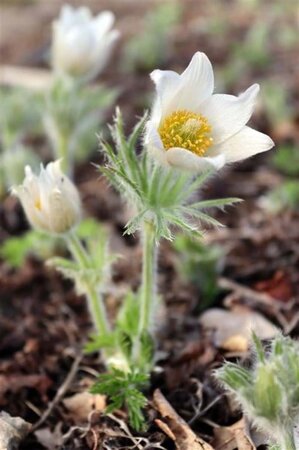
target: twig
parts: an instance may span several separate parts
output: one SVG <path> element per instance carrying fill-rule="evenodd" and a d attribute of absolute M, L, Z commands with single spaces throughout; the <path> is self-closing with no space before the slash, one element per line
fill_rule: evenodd
<path fill-rule="evenodd" d="M 136 447 L 136 448 L 141 449 L 143 449 L 142 448 L 138 441 L 132 434 L 126 424 L 123 420 L 117 418 L 115 415 L 111 414 L 107 414 L 108 417 L 117 423 L 120 427 L 125 433 L 132 441 Z"/>
<path fill-rule="evenodd" d="M 49 405 L 40 418 L 32 427 L 31 431 L 34 431 L 42 425 L 47 419 L 51 414 L 56 405 L 61 401 L 73 380 L 77 372 L 78 368 L 83 356 L 81 353 L 74 361 L 72 365 L 68 374 L 63 383 L 58 390 L 53 400 Z"/>

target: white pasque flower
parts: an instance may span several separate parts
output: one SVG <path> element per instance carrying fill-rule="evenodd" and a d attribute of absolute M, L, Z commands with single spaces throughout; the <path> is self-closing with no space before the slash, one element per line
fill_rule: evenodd
<path fill-rule="evenodd" d="M 256 97 L 259 91 L 259 84 L 254 84 L 238 96 L 219 94 L 213 94 L 214 88 L 214 78 L 212 64 L 204 53 L 197 52 L 184 72 L 180 75 L 173 71 L 156 70 L 151 73 L 151 77 L 156 86 L 157 96 L 146 131 L 145 143 L 152 154 L 160 163 L 192 171 L 202 171 L 212 167 L 219 169 L 226 163 L 238 161 L 259 153 L 269 150 L 274 144 L 270 137 L 251 128 L 246 125 L 253 112 Z"/>
<path fill-rule="evenodd" d="M 81 7 L 76 9 L 69 5 L 63 5 L 59 18 L 53 24 L 52 51 L 52 64 L 55 71 L 77 77 L 81 77 L 90 79 L 96 76 L 105 66 L 109 58 L 116 40 L 119 36 L 119 31 L 111 29 L 114 23 L 115 18 L 113 13 L 109 11 L 105 11 L 94 17 L 89 9 L 85 7 Z"/>
<path fill-rule="evenodd" d="M 60 160 L 48 164 L 45 169 L 41 164 L 40 175 L 35 175 L 32 171 L 30 166 L 25 166 L 25 177 L 23 184 L 12 188 L 12 193 L 19 198 L 25 211 L 28 220 L 33 227 L 39 230 L 51 233 L 58 234 L 68 232 L 80 220 L 81 214 L 81 203 L 78 191 L 74 184 L 63 174 L 60 168 Z"/>

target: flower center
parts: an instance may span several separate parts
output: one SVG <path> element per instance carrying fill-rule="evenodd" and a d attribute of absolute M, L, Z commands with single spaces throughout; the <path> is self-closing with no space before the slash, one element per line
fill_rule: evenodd
<path fill-rule="evenodd" d="M 170 115 L 163 119 L 158 130 L 165 149 L 167 150 L 174 147 L 178 147 L 186 149 L 200 156 L 203 156 L 208 148 L 212 145 L 213 141 L 211 134 L 211 127 L 206 118 L 200 114 L 195 113 L 185 110 L 179 110 L 170 114 Z"/>
<path fill-rule="evenodd" d="M 42 208 L 41 207 L 41 202 L 39 198 L 37 199 L 36 199 L 34 204 L 35 208 L 39 210 L 40 212 Z"/>

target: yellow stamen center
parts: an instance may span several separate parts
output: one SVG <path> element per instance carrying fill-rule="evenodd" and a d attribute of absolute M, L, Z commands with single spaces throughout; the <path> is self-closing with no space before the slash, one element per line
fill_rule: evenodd
<path fill-rule="evenodd" d="M 41 207 L 41 202 L 39 198 L 37 199 L 36 200 L 34 204 L 35 208 L 39 210 L 40 212 L 42 208 Z"/>
<path fill-rule="evenodd" d="M 172 113 L 168 116 L 164 118 L 158 130 L 165 149 L 167 150 L 174 147 L 178 147 L 186 149 L 200 156 L 203 156 L 208 148 L 212 145 L 213 141 L 211 134 L 211 127 L 206 118 L 200 114 L 195 113 L 185 110 L 179 110 Z"/>

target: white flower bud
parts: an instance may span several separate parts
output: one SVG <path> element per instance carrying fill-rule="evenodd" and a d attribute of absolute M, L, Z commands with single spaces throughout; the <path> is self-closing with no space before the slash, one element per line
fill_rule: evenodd
<path fill-rule="evenodd" d="M 52 53 L 52 64 L 55 71 L 75 77 L 80 77 L 86 79 L 90 79 L 96 76 L 105 66 L 111 54 L 115 42 L 119 35 L 118 30 L 111 30 L 114 22 L 114 16 L 112 12 L 108 11 L 104 11 L 97 16 L 93 17 L 89 9 L 85 7 L 76 9 L 66 4 L 62 9 L 59 18 L 53 24 Z"/>
<path fill-rule="evenodd" d="M 60 160 L 48 164 L 45 169 L 41 164 L 40 174 L 38 176 L 34 174 L 29 166 L 25 166 L 25 178 L 22 185 L 12 188 L 12 193 L 17 196 L 20 200 L 30 223 L 36 229 L 47 232 L 57 234 L 68 232 L 72 227 L 78 223 L 81 215 L 81 203 L 78 191 L 74 184 L 63 174 L 60 168 Z"/>

